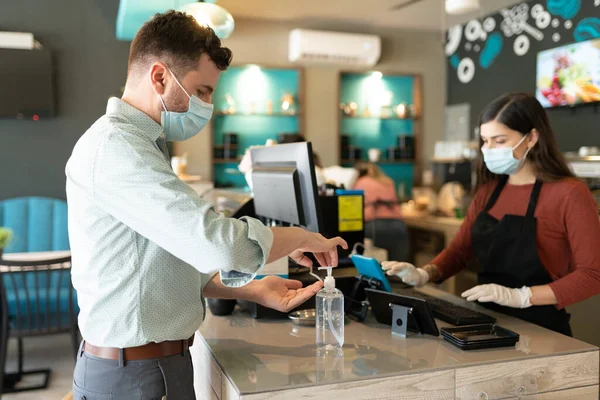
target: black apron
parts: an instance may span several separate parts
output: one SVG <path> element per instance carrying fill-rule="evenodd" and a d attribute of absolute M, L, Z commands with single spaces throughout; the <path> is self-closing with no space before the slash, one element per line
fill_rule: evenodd
<path fill-rule="evenodd" d="M 487 284 L 492 283 L 511 288 L 529 287 L 548 284 L 553 281 L 538 256 L 536 237 L 536 220 L 534 214 L 542 183 L 537 179 L 532 191 L 526 215 L 520 216 L 507 214 L 499 221 L 488 213 L 494 205 L 508 180 L 508 176 L 504 176 L 497 185 L 485 208 L 477 217 L 472 228 L 472 246 L 473 252 L 480 264 L 480 271 L 478 275 L 478 284 Z M 569 321 L 570 316 L 564 309 L 558 310 L 554 305 L 534 306 L 523 309 L 501 306 L 494 303 L 482 303 L 485 307 L 541 326 L 572 337 Z"/>

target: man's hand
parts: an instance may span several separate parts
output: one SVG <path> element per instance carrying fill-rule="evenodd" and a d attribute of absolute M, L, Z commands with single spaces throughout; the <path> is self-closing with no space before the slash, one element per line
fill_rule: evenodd
<path fill-rule="evenodd" d="M 300 281 L 284 279 L 276 276 L 269 276 L 262 279 L 252 282 L 252 288 L 248 287 L 249 292 L 246 297 L 246 299 L 281 312 L 287 312 L 302 304 L 315 295 L 323 286 L 323 282 L 317 282 L 309 286 L 303 288 Z"/>
<path fill-rule="evenodd" d="M 312 260 L 304 255 L 304 252 L 313 253 L 321 266 L 337 266 L 338 262 L 337 245 L 347 250 L 348 246 L 343 239 L 339 237 L 328 239 L 317 233 L 310 232 L 298 227 L 272 227 L 274 241 L 267 262 L 269 263 L 284 257 L 288 256 L 300 265 L 308 267 L 312 266 Z"/>
<path fill-rule="evenodd" d="M 346 241 L 339 237 L 328 239 L 317 233 L 306 232 L 307 234 L 303 244 L 289 255 L 297 264 L 308 267 L 312 267 L 312 261 L 303 254 L 306 253 L 313 253 L 315 257 L 321 266 L 338 266 L 338 258 L 337 247 L 340 246 L 344 249 L 348 248 Z"/>

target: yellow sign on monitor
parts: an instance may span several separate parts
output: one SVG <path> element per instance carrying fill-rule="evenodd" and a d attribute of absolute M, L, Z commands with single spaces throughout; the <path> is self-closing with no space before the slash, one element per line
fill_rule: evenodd
<path fill-rule="evenodd" d="M 363 205 L 362 196 L 358 195 L 340 195 L 338 198 L 338 211 L 339 231 L 342 232 L 359 231 L 363 230 Z"/>

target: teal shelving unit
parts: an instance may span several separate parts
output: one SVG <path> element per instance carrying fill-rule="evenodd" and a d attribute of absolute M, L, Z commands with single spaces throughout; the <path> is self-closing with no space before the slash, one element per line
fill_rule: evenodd
<path fill-rule="evenodd" d="M 213 149 L 212 153 L 213 177 L 216 187 L 226 187 L 245 188 L 247 185 L 243 175 L 237 169 L 240 160 L 247 148 L 254 145 L 264 145 L 268 139 L 277 139 L 280 134 L 293 133 L 303 133 L 302 112 L 302 69 L 288 68 L 269 68 L 253 65 L 232 67 L 222 73 L 213 98 L 215 113 L 213 120 Z M 227 133 L 235 133 L 237 138 L 236 155 L 220 155 Z M 284 101 L 293 99 L 292 103 Z"/>
<path fill-rule="evenodd" d="M 422 110 L 421 77 L 416 75 L 383 74 L 379 72 L 358 73 L 354 72 L 341 72 L 340 77 L 340 99 L 339 126 L 341 136 L 347 136 L 351 147 L 360 149 L 360 160 L 368 161 L 368 149 L 375 148 L 381 150 L 381 159 L 378 163 L 385 173 L 393 179 L 398 187 L 402 183 L 408 196 L 411 191 L 418 164 L 418 146 L 421 129 Z M 393 159 L 389 157 L 389 149 L 398 147 L 398 139 L 399 135 L 411 137 L 413 144 L 413 155 L 409 156 L 404 155 L 401 159 Z M 358 159 L 349 155 L 340 144 L 340 165 L 352 166 Z M 357 107 L 346 108 L 350 103 L 354 103 Z"/>

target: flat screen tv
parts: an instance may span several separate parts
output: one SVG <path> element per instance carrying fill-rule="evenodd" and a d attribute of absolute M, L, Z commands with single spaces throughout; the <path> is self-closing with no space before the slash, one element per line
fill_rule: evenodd
<path fill-rule="evenodd" d="M 596 102 L 600 102 L 600 39 L 596 39 L 563 46 L 539 52 L 537 58 L 537 80 L 536 97 L 545 108 L 576 105 Z"/>
<path fill-rule="evenodd" d="M 0 118 L 9 118 L 36 120 L 55 116 L 55 110 L 52 55 L 49 49 L 34 50 L 6 49 L 0 49 Z"/>

